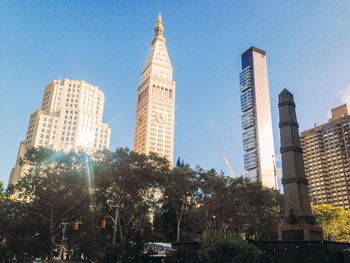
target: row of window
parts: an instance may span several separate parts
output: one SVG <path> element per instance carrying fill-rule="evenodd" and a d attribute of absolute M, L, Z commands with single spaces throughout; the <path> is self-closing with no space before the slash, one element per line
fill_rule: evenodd
<path fill-rule="evenodd" d="M 245 129 L 249 127 L 254 125 L 255 123 L 255 118 L 254 109 L 252 108 L 248 110 L 242 114 L 242 128 Z"/>
<path fill-rule="evenodd" d="M 252 149 L 247 151 L 244 153 L 244 168 L 247 170 L 258 167 L 257 166 L 257 154 L 256 149 Z"/>
<path fill-rule="evenodd" d="M 243 149 L 246 150 L 257 147 L 256 146 L 256 140 L 255 127 L 251 127 L 243 131 Z"/>
<path fill-rule="evenodd" d="M 165 149 L 158 147 L 157 148 L 153 146 L 151 146 L 149 147 L 150 151 L 161 153 L 164 153 L 162 152 L 166 153 L 170 153 L 170 150 L 169 149 Z"/>
<path fill-rule="evenodd" d="M 253 94 L 252 89 L 249 89 L 247 90 L 241 94 L 240 98 L 241 102 L 241 111 L 243 112 L 253 107 L 254 103 Z"/>
<path fill-rule="evenodd" d="M 245 92 L 244 91 L 252 86 L 252 80 L 251 67 L 249 66 L 245 68 L 245 69 L 241 71 L 239 76 L 240 80 L 240 86 L 241 92 Z"/>
<path fill-rule="evenodd" d="M 246 178 L 252 181 L 252 182 L 256 182 L 258 179 L 258 169 L 252 169 L 254 170 L 247 171 L 245 175 L 245 179 Z"/>

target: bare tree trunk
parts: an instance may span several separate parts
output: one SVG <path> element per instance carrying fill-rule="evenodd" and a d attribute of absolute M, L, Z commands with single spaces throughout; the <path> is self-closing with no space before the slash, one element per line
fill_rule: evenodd
<path fill-rule="evenodd" d="M 121 223 L 121 218 L 120 216 L 118 221 L 119 229 L 119 234 L 121 243 L 124 243 L 125 241 L 123 235 L 123 233 Z M 126 225 L 126 224 L 127 223 L 123 224 Z"/>
<path fill-rule="evenodd" d="M 177 220 L 177 235 L 176 242 L 179 242 L 180 236 L 180 229 L 182 217 L 183 213 L 181 211 L 179 218 Z"/>
<path fill-rule="evenodd" d="M 92 255 L 96 256 L 98 252 L 97 253 L 98 248 L 97 250 L 96 233 L 96 227 L 93 227 L 96 225 L 96 221 L 95 218 L 96 220 L 95 214 L 96 214 L 95 212 L 96 210 L 94 206 L 94 210 L 91 214 L 91 216 L 92 226 L 93 226 L 91 230 L 92 232 L 93 251 Z"/>
<path fill-rule="evenodd" d="M 115 244 L 116 244 L 117 229 L 118 225 L 119 215 L 119 204 L 117 204 L 115 213 L 114 224 L 113 234 L 112 243 Z"/>
<path fill-rule="evenodd" d="M 49 259 L 52 260 L 53 258 L 53 252 L 55 243 L 54 230 L 54 216 L 53 207 L 51 207 L 50 212 L 49 232 L 50 238 L 50 246 Z"/>

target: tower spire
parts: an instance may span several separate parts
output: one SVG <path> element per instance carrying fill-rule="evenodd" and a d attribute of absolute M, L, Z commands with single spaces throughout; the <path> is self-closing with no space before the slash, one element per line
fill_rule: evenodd
<path fill-rule="evenodd" d="M 155 27 L 155 35 L 152 41 L 152 46 L 147 59 L 146 63 L 141 75 L 141 84 L 137 90 L 138 99 L 137 97 L 134 145 L 133 150 L 138 153 L 147 154 L 153 152 L 168 159 L 172 166 L 173 160 L 174 147 L 175 97 L 175 88 L 176 84 L 173 80 L 173 70 L 167 50 L 166 45 L 166 41 L 163 35 L 163 28 L 161 15 L 160 12 Z M 154 142 L 163 142 L 156 144 Z"/>
<path fill-rule="evenodd" d="M 162 21 L 161 12 L 159 12 L 159 14 L 156 27 L 155 28 L 155 38 L 158 37 L 163 37 L 163 28 Z"/>

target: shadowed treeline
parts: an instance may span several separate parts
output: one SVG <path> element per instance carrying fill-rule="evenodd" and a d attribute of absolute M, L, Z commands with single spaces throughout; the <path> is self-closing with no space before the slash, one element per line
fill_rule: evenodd
<path fill-rule="evenodd" d="M 203 234 L 211 232 L 238 233 L 250 239 L 270 240 L 277 238 L 276 226 L 282 214 L 281 210 L 283 199 L 278 191 L 262 187 L 260 183 L 252 183 L 242 178 L 232 179 L 213 169 L 207 170 L 198 167 L 194 169 L 179 159 L 175 168 L 170 168 L 168 161 L 154 154 L 148 156 L 135 153 L 127 149 L 119 148 L 114 152 L 108 151 L 100 152 L 91 158 L 82 152 L 78 153 L 69 153 L 57 152 L 44 148 L 30 148 L 21 163 L 29 168 L 26 174 L 16 185 L 11 185 L 6 192 L 1 191 L 0 227 L 1 249 L 2 257 L 15 254 L 22 258 L 31 256 L 53 258 L 59 256 L 62 249 L 71 251 L 66 255 L 71 258 L 99 258 L 102 263 L 111 247 L 115 248 L 113 254 L 115 258 L 132 257 L 137 258 L 143 250 L 143 243 L 151 241 L 165 242 L 186 241 L 201 241 Z M 105 220 L 105 227 L 100 223 Z M 113 240 L 115 234 L 115 246 Z"/>

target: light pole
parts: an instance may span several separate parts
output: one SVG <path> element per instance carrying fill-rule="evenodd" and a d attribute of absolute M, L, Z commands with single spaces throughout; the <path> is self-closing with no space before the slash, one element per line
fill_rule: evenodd
<path fill-rule="evenodd" d="M 62 237 L 62 246 L 60 252 L 60 259 L 62 259 L 63 250 L 64 248 L 64 242 L 66 229 L 67 223 L 65 222 L 63 222 Z"/>
<path fill-rule="evenodd" d="M 66 228 L 67 223 L 65 222 L 63 223 L 62 238 L 62 246 L 64 244 L 64 240 Z"/>
<path fill-rule="evenodd" d="M 117 205 L 115 206 L 111 206 L 116 208 L 115 214 L 115 218 L 114 218 L 110 216 L 107 216 L 113 221 L 114 225 L 113 232 L 112 244 L 115 244 L 116 243 L 117 227 L 119 216 L 119 208 L 122 208 L 122 206 Z"/>

